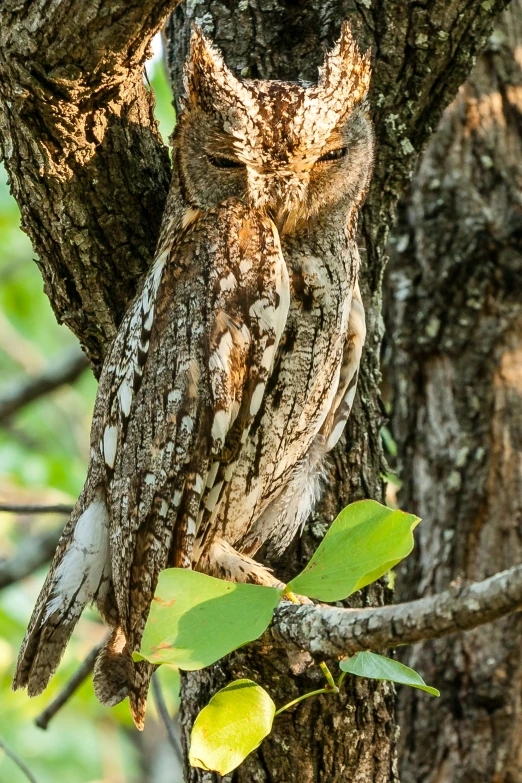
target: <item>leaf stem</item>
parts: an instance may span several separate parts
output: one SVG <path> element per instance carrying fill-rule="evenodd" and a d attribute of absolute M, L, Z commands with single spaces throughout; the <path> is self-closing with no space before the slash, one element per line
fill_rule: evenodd
<path fill-rule="evenodd" d="M 327 689 L 336 693 L 339 691 L 338 684 L 336 684 L 332 674 L 329 669 L 325 662 L 321 662 L 319 665 L 327 681 L 329 688 Z"/>
<path fill-rule="evenodd" d="M 299 604 L 300 603 L 293 592 L 289 590 L 285 590 L 284 595 L 289 600 L 293 603 L 295 604 Z"/>
<path fill-rule="evenodd" d="M 337 681 L 337 688 L 339 689 L 346 675 L 346 672 L 342 671 Z"/>
<path fill-rule="evenodd" d="M 275 717 L 284 711 L 306 699 L 316 695 L 331 693 L 339 693 L 339 685 L 343 678 L 345 673 L 343 671 L 337 685 L 330 670 L 325 662 L 321 662 L 319 665 L 327 682 L 326 686 L 322 688 L 305 694 L 286 704 L 275 712 Z"/>
<path fill-rule="evenodd" d="M 284 711 L 304 700 L 313 696 L 332 692 L 331 688 L 323 688 L 308 693 L 301 696 L 293 700 L 282 707 L 275 712 L 275 716 L 279 715 Z"/>

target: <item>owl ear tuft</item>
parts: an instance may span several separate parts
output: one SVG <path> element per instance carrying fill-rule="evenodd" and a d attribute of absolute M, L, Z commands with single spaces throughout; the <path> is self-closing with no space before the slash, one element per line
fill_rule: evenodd
<path fill-rule="evenodd" d="M 194 25 L 191 41 L 189 58 L 186 63 L 184 73 L 184 83 L 188 105 L 197 106 L 207 111 L 216 111 L 220 112 L 233 105 L 237 105 L 238 99 L 243 89 L 241 83 L 232 73 L 226 65 L 221 54 L 203 34 L 199 27 Z"/>
<path fill-rule="evenodd" d="M 324 64 L 319 70 L 319 86 L 326 102 L 331 95 L 336 102 L 342 97 L 347 111 L 365 98 L 368 92 L 371 76 L 370 49 L 362 57 L 358 45 L 352 34 L 349 23 L 345 21 L 342 26 L 340 38 L 330 52 L 326 55 Z"/>

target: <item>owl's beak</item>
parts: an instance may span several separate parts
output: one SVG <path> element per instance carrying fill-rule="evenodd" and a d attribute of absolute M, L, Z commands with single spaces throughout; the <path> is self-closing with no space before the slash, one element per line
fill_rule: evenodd
<path fill-rule="evenodd" d="M 290 214 L 290 210 L 286 207 L 282 207 L 277 209 L 268 210 L 268 213 L 275 225 L 278 231 L 279 235 L 282 235 L 288 222 Z"/>
<path fill-rule="evenodd" d="M 306 177 L 297 175 L 296 172 L 285 167 L 279 170 L 264 172 L 260 177 L 256 171 L 256 176 L 252 173 L 252 181 L 249 185 L 253 196 L 253 203 L 259 208 L 263 209 L 276 226 L 279 234 L 288 233 L 294 229 L 298 213 L 306 191 Z"/>
<path fill-rule="evenodd" d="M 280 235 L 291 232 L 295 227 L 297 217 L 300 210 L 300 202 L 302 198 L 301 188 L 292 187 L 288 187 L 279 189 L 276 197 L 271 200 L 271 204 L 267 210 L 269 215 L 273 221 Z"/>

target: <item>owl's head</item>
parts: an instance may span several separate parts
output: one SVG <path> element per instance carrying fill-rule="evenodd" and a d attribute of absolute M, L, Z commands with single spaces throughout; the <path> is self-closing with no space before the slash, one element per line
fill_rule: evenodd
<path fill-rule="evenodd" d="M 346 22 L 339 41 L 327 55 L 319 74 L 318 84 L 312 86 L 274 81 L 239 81 L 227 67 L 221 55 L 197 29 L 193 32 L 190 55 L 185 68 L 185 97 L 183 113 L 174 135 L 174 151 L 185 200 L 192 206 L 205 209 L 232 197 L 242 198 L 248 205 L 267 211 L 281 231 L 291 232 L 304 221 L 337 204 L 349 210 L 360 203 L 366 190 L 371 172 L 373 155 L 373 134 L 365 103 L 371 73 L 368 53 L 362 58 Z"/>

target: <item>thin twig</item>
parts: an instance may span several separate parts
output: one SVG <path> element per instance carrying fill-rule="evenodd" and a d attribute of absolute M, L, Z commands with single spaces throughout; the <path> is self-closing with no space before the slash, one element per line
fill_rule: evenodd
<path fill-rule="evenodd" d="M 0 590 L 28 576 L 51 559 L 57 546 L 61 533 L 61 528 L 32 535 L 25 539 L 13 557 L 9 560 L 0 561 Z"/>
<path fill-rule="evenodd" d="M 34 776 L 23 760 L 11 749 L 7 746 L 4 740 L 0 737 L 0 747 L 6 754 L 18 767 L 25 775 L 31 783 L 38 783 L 37 779 Z"/>
<path fill-rule="evenodd" d="M 67 514 L 67 515 L 71 513 L 73 509 L 73 505 L 63 504 L 56 504 L 52 505 L 40 504 L 18 504 L 0 503 L 0 512 L 22 514 L 46 514 L 50 513 Z"/>
<path fill-rule="evenodd" d="M 58 695 L 34 721 L 37 726 L 44 730 L 48 728 L 49 723 L 57 713 L 67 702 L 75 692 L 93 671 L 95 662 L 97 657 L 107 640 L 95 646 L 86 657 L 76 672 L 68 681 L 62 690 Z"/>
<path fill-rule="evenodd" d="M 34 437 L 32 433 L 14 424 L 13 421 L 8 419 L 3 421 L 1 426 L 5 433 L 11 437 L 14 440 L 22 445 L 25 449 L 34 450 L 39 450 L 41 444 L 37 437 Z"/>
<path fill-rule="evenodd" d="M 522 564 L 481 581 L 455 587 L 435 595 L 402 604 L 362 609 L 348 609 L 326 606 L 304 605 L 298 606 L 285 602 L 276 609 L 271 630 L 275 638 L 287 645 L 322 656 L 343 656 L 366 650 L 380 650 L 442 637 L 452 633 L 469 630 L 522 610 Z"/>
<path fill-rule="evenodd" d="M 38 377 L 25 379 L 0 395 L 0 422 L 5 421 L 20 409 L 35 400 L 55 390 L 62 385 L 71 383 L 75 380 L 86 370 L 89 365 L 87 357 L 76 349 L 60 361 L 46 368 Z"/>
<path fill-rule="evenodd" d="M 152 683 L 153 694 L 157 709 L 164 724 L 167 732 L 168 739 L 180 764 L 183 764 L 183 757 L 179 741 L 176 735 L 174 724 L 169 713 L 156 672 L 153 676 Z"/>

